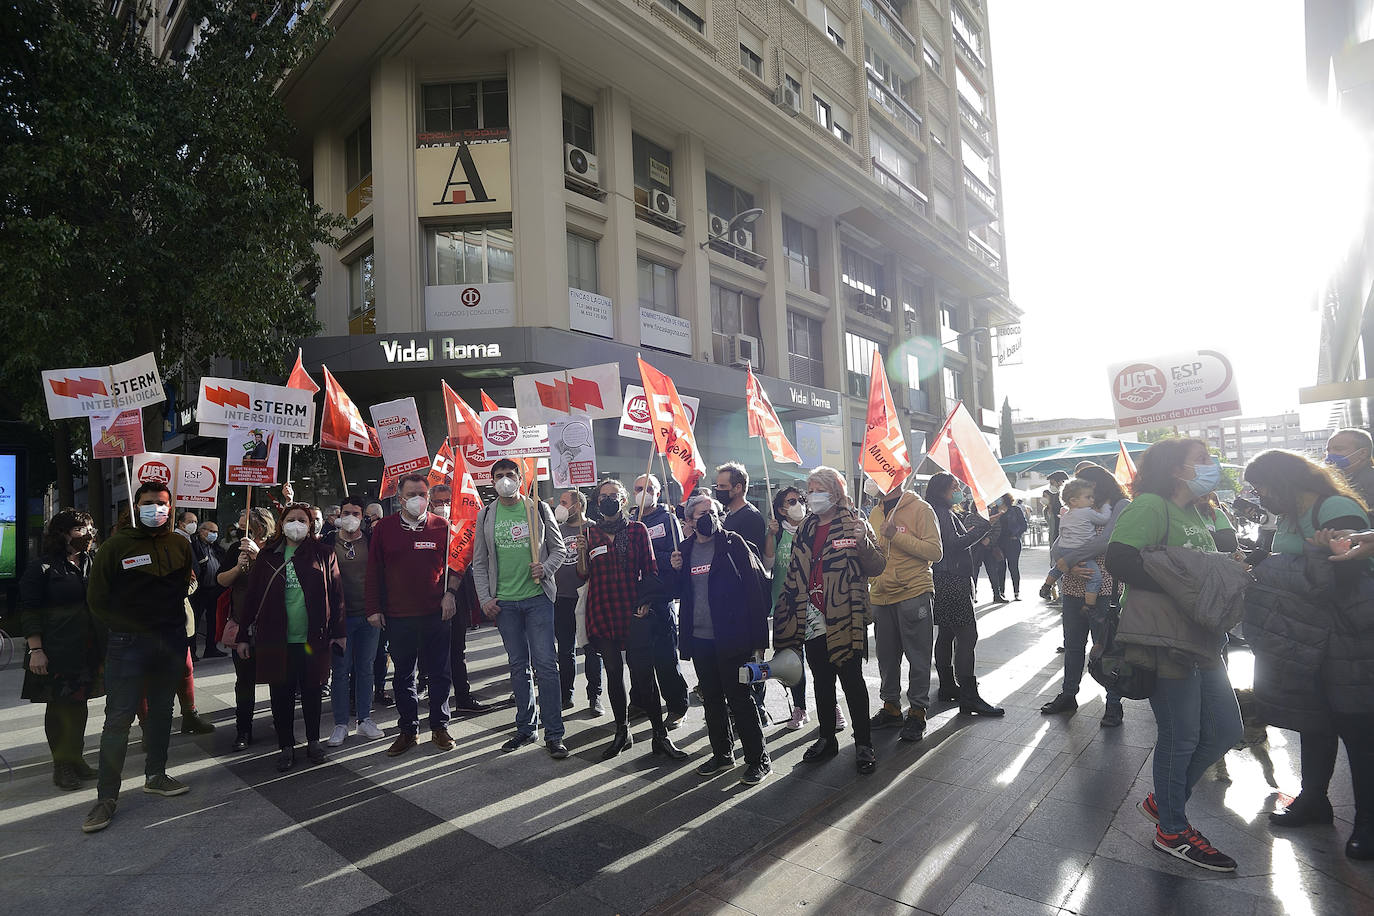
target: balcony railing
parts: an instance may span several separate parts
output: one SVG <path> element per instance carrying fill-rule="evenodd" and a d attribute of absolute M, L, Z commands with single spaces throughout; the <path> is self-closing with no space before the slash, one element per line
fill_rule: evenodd
<path fill-rule="evenodd" d="M 977 256 L 992 269 L 996 270 L 1000 268 L 1001 254 L 993 249 L 975 235 L 971 234 L 967 237 L 969 251 Z"/>
<path fill-rule="evenodd" d="M 961 51 L 969 63 L 973 65 L 979 76 L 985 75 L 985 65 L 980 55 L 956 29 L 953 33 L 957 48 Z"/>
<path fill-rule="evenodd" d="M 893 12 L 880 0 L 862 0 L 862 8 L 867 11 L 878 25 L 910 58 L 914 62 L 919 62 L 915 40 L 898 19 L 897 15 Z"/>
<path fill-rule="evenodd" d="M 960 96 L 958 102 L 959 112 L 961 121 L 974 132 L 976 136 L 989 146 L 991 145 L 991 128 L 984 115 L 976 110 L 972 104 Z"/>
<path fill-rule="evenodd" d="M 919 142 L 922 138 L 921 133 L 922 119 L 910 106 L 870 71 L 867 76 L 868 95 L 900 129 Z"/>
<path fill-rule="evenodd" d="M 910 185 L 875 158 L 872 161 L 874 170 L 875 180 L 888 192 L 901 199 L 902 203 L 922 216 L 927 216 L 928 201 L 925 195 L 918 189 Z"/>
<path fill-rule="evenodd" d="M 966 190 L 989 210 L 996 213 L 996 192 L 992 189 L 965 167 L 964 174 L 964 182 Z"/>

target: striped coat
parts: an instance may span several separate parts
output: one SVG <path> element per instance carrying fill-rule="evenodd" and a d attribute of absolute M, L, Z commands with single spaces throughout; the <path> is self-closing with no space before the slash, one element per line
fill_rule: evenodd
<path fill-rule="evenodd" d="M 820 560 L 826 600 L 826 636 L 829 660 L 838 668 L 856 655 L 867 657 L 867 628 L 871 620 L 868 579 L 881 573 L 887 564 L 871 525 L 852 508 L 839 509 L 830 526 Z M 794 537 L 790 562 L 773 617 L 775 650 L 790 648 L 801 650 L 805 631 L 814 542 L 819 525 L 818 516 L 808 515 Z"/>

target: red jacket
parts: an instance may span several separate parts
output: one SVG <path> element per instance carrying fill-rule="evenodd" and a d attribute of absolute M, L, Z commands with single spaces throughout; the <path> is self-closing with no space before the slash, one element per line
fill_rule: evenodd
<path fill-rule="evenodd" d="M 388 617 L 416 617 L 440 613 L 443 594 L 448 541 L 448 522 L 434 513 L 427 513 L 419 530 L 405 527 L 399 514 L 388 516 L 373 526 L 370 537 L 365 594 L 367 615 L 382 614 Z"/>

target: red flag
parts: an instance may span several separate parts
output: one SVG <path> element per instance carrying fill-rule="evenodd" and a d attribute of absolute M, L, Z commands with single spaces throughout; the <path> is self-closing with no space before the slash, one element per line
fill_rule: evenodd
<path fill-rule="evenodd" d="M 962 402 L 958 402 L 935 438 L 927 456 L 968 486 L 980 511 L 985 511 L 988 504 L 1012 490 L 1011 484 L 980 430 Z"/>
<path fill-rule="evenodd" d="M 650 366 L 641 357 L 638 362 L 657 451 L 667 458 L 670 471 L 681 487 L 684 503 L 706 472 L 705 466 L 698 452 L 690 422 L 671 378 Z"/>
<path fill-rule="evenodd" d="M 302 351 L 298 347 L 298 357 L 286 383 L 287 387 L 308 391 L 313 394 L 318 393 L 320 389 L 303 367 L 302 360 Z"/>
<path fill-rule="evenodd" d="M 754 437 L 762 436 L 775 461 L 785 463 L 802 464 L 801 457 L 787 438 L 767 393 L 757 381 L 751 369 L 747 369 L 746 392 L 749 436 Z"/>
<path fill-rule="evenodd" d="M 471 562 L 477 529 L 477 518 L 482 506 L 476 485 L 460 454 L 455 456 L 453 480 L 456 484 L 452 498 L 449 524 L 448 567 L 452 573 L 460 576 L 464 574 Z"/>
<path fill-rule="evenodd" d="M 445 382 L 441 382 L 443 394 L 448 437 L 450 441 L 460 446 L 475 444 L 480 448 L 481 442 L 481 425 L 477 413 Z"/>
<path fill-rule="evenodd" d="M 454 478 L 455 463 L 454 454 L 450 447 L 449 442 L 446 438 L 436 453 L 428 473 L 428 483 L 431 488 L 440 485 L 451 485 Z"/>
<path fill-rule="evenodd" d="M 379 499 L 385 499 L 397 495 L 397 485 L 396 478 L 384 469 L 384 474 L 379 495 Z"/>
<path fill-rule="evenodd" d="M 1119 440 L 1119 451 L 1114 472 L 1114 476 L 1125 492 L 1129 493 L 1137 472 L 1136 467 L 1128 451 L 1124 440 Z"/>
<path fill-rule="evenodd" d="M 375 429 L 365 423 L 359 411 L 326 367 L 324 369 L 326 398 L 322 417 L 320 441 L 320 447 L 373 457 L 381 457 L 379 438 Z"/>
<path fill-rule="evenodd" d="M 535 457 L 522 457 L 511 459 L 520 464 L 523 484 L 521 492 L 531 495 L 535 492 L 537 484 L 539 459 Z M 487 394 L 484 389 L 480 392 L 484 411 L 494 411 L 501 408 Z M 478 437 L 480 443 L 480 425 Z"/>
<path fill-rule="evenodd" d="M 866 430 L 861 452 L 861 469 L 885 494 L 893 491 L 913 472 L 902 430 L 889 387 L 881 354 L 875 350 L 873 357 L 867 411 Z"/>

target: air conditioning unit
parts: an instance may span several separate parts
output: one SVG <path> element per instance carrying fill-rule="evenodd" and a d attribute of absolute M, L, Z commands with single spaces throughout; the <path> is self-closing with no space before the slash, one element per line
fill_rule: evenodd
<path fill-rule="evenodd" d="M 774 91 L 772 99 L 774 104 L 794 117 L 801 116 L 801 106 L 799 96 L 791 87 L 784 83 Z"/>
<path fill-rule="evenodd" d="M 598 171 L 598 161 L 596 156 L 573 145 L 565 143 L 564 157 L 565 174 L 572 176 L 593 184 L 599 184 Z"/>
<path fill-rule="evenodd" d="M 662 191 L 654 189 L 650 191 L 648 209 L 657 214 L 673 220 L 677 220 L 677 203 L 674 197 Z"/>
<path fill-rule="evenodd" d="M 731 337 L 731 365 L 738 368 L 758 366 L 759 362 L 758 358 L 759 340 L 749 335 L 736 334 Z"/>
<path fill-rule="evenodd" d="M 750 230 L 741 227 L 734 230 L 731 237 L 731 242 L 735 245 L 744 250 L 753 251 L 754 238 Z"/>
<path fill-rule="evenodd" d="M 875 310 L 875 302 L 874 297 L 866 293 L 860 292 L 856 292 L 851 295 L 850 303 L 852 307 L 862 312 L 869 312 Z"/>
<path fill-rule="evenodd" d="M 893 307 L 893 303 L 891 297 L 885 295 L 879 296 L 879 307 L 881 311 L 891 313 Z"/>
<path fill-rule="evenodd" d="M 708 233 L 711 238 L 724 238 L 728 229 L 729 219 L 711 213 L 708 220 Z"/>

